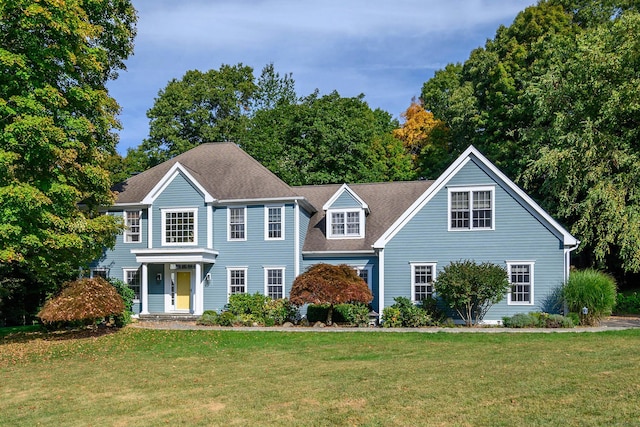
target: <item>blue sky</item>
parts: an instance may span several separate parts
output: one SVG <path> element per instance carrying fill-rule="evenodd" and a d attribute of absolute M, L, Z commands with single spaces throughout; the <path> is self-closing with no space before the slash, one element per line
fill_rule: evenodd
<path fill-rule="evenodd" d="M 134 54 L 126 63 L 128 69 L 108 85 L 111 94 L 122 107 L 119 152 L 124 155 L 128 148 L 137 146 L 148 136 L 149 124 L 145 112 L 151 108 L 158 93 L 173 78 L 180 79 L 189 70 L 219 69 L 222 64 L 234 65 L 240 63 L 253 67 L 256 78 L 266 64 L 272 63 L 279 74 L 292 73 L 298 96 L 306 96 L 317 88 L 322 95 L 336 90 L 345 98 L 363 93 L 370 108 L 381 108 L 396 117 L 409 106 L 412 98 L 419 96 L 423 83 L 448 63 L 465 61 L 473 49 L 484 45 L 500 25 L 510 25 L 518 12 L 537 2 L 533 0 L 182 0 L 132 0 L 139 16 Z"/>

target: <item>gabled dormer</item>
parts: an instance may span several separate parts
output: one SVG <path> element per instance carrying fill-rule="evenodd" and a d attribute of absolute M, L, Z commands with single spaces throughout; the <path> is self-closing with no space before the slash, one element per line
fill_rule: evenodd
<path fill-rule="evenodd" d="M 337 192 L 327 201 L 323 207 L 325 212 L 326 224 L 326 235 L 328 239 L 360 239 L 365 237 L 365 221 L 369 211 L 368 204 L 355 193 L 347 184 L 343 184 Z"/>

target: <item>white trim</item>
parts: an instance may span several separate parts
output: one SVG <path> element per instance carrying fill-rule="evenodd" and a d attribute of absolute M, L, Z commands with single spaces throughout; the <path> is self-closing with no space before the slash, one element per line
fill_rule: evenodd
<path fill-rule="evenodd" d="M 369 210 L 368 204 L 364 200 L 358 196 L 356 192 L 351 189 L 345 182 L 333 195 L 324 205 L 322 209 L 325 211 L 333 209 L 331 207 L 336 200 L 341 196 L 343 192 L 347 192 L 359 203 L 361 208 L 367 211 Z"/>
<path fill-rule="evenodd" d="M 131 253 L 135 255 L 137 263 L 152 263 L 156 264 L 169 263 L 179 264 L 194 263 L 207 263 L 214 264 L 219 253 L 218 251 L 202 248 L 159 248 L 157 249 L 132 249 Z"/>
<path fill-rule="evenodd" d="M 206 223 L 207 229 L 207 248 L 209 249 L 213 249 L 213 219 L 214 217 L 213 212 L 213 208 L 211 204 L 208 204 L 206 207 L 207 225 Z"/>
<path fill-rule="evenodd" d="M 378 272 L 379 272 L 378 283 L 378 312 L 381 319 L 383 315 L 383 311 L 385 307 L 385 263 L 384 248 L 380 248 L 378 251 L 378 263 L 379 267 Z"/>
<path fill-rule="evenodd" d="M 142 228 L 142 210 L 138 209 L 124 209 L 123 212 L 123 216 L 125 227 L 123 233 L 123 244 L 139 244 L 143 243 Z M 129 220 L 129 214 L 137 211 L 138 215 L 138 219 L 139 223 L 138 226 L 138 230 L 139 230 L 137 234 L 139 239 L 138 241 L 128 241 L 128 237 L 135 235 L 134 233 L 130 233 L 129 230 L 130 229 L 128 224 Z"/>
<path fill-rule="evenodd" d="M 226 208 L 227 214 L 226 226 L 227 230 L 227 241 L 232 242 L 243 241 L 247 240 L 248 229 L 247 224 L 248 224 L 247 211 L 247 206 L 230 206 Z M 231 216 L 231 209 L 242 209 L 243 213 L 244 237 L 242 238 L 231 238 L 231 222 L 230 224 Z"/>
<path fill-rule="evenodd" d="M 196 208 L 190 207 L 192 208 L 166 208 L 160 209 L 161 215 L 161 238 L 162 246 L 198 246 L 198 213 L 199 211 L 197 207 Z M 192 242 L 166 242 L 166 213 L 193 213 L 194 223 L 193 221 L 194 234 Z"/>
<path fill-rule="evenodd" d="M 470 146 L 441 175 L 394 223 L 373 245 L 374 248 L 383 248 L 446 184 L 450 179 L 470 161 L 472 155 L 483 166 L 495 175 L 504 184 L 504 188 L 520 197 L 525 203 L 525 208 L 538 216 L 562 237 L 563 245 L 570 246 L 577 246 L 580 242 L 558 223 L 522 190 L 497 168 L 473 146 Z"/>
<path fill-rule="evenodd" d="M 201 264 L 197 263 L 191 268 L 169 269 L 168 273 L 169 281 L 165 280 L 165 291 L 168 297 L 168 312 L 187 313 L 185 312 L 196 314 L 196 284 L 197 279 L 196 274 L 200 265 Z M 178 284 L 177 279 L 177 273 L 189 273 L 189 309 L 178 309 L 176 305 L 177 301 L 177 288 Z M 171 290 L 171 283 L 175 284 L 175 289 Z M 165 272 L 168 266 L 165 265 Z M 173 304 L 170 302 L 173 297 Z"/>
<path fill-rule="evenodd" d="M 432 290 L 431 295 L 432 299 L 435 294 L 435 289 L 434 284 L 436 280 L 437 268 L 437 264 L 432 262 L 410 262 L 410 274 L 411 294 L 410 299 L 414 304 L 420 302 L 415 299 L 415 285 L 416 287 L 415 278 L 415 267 L 431 267 L 431 277 L 432 281 L 426 283 L 431 283 Z"/>
<path fill-rule="evenodd" d="M 229 298 L 231 295 L 231 271 L 244 271 L 244 294 L 248 293 L 248 266 L 226 266 L 227 274 L 227 303 L 229 302 Z"/>
<path fill-rule="evenodd" d="M 142 263 L 141 270 L 141 302 L 140 314 L 149 314 L 148 299 L 148 267 L 146 263 Z"/>
<path fill-rule="evenodd" d="M 369 264 L 347 264 L 351 267 L 359 274 L 359 271 L 363 270 L 367 271 L 367 280 L 366 282 L 370 290 L 372 290 L 372 278 L 373 280 L 372 273 L 372 266 Z"/>
<path fill-rule="evenodd" d="M 365 211 L 361 208 L 342 208 L 340 209 L 330 209 L 326 211 L 325 218 L 327 239 L 333 240 L 356 239 L 361 239 L 365 237 Z M 341 213 L 344 215 L 344 234 L 334 234 L 332 224 L 333 214 L 338 214 Z M 358 213 L 358 224 L 359 234 L 351 234 L 347 233 L 348 225 L 347 219 L 348 217 L 348 213 L 354 213 Z"/>
<path fill-rule="evenodd" d="M 372 255 L 377 252 L 373 249 L 369 250 L 343 250 L 321 251 L 303 251 L 301 255 L 308 256 L 322 256 L 343 255 L 361 255 L 365 254 L 368 255 Z"/>
<path fill-rule="evenodd" d="M 147 210 L 147 225 L 148 223 L 147 232 L 147 239 L 148 243 L 147 247 L 150 249 L 153 248 L 153 206 L 150 206 Z"/>
<path fill-rule="evenodd" d="M 264 276 L 264 295 L 269 297 L 268 288 L 269 284 L 268 283 L 268 270 L 280 270 L 282 273 L 282 284 L 281 282 L 282 290 L 282 297 L 285 298 L 287 294 L 286 293 L 286 267 L 282 266 L 263 266 Z"/>
<path fill-rule="evenodd" d="M 139 288 L 139 297 L 137 300 L 134 295 L 134 297 L 133 301 L 136 302 L 140 302 L 142 298 L 142 286 L 141 277 L 142 275 L 140 266 L 136 267 L 122 267 L 122 274 L 123 282 L 129 286 L 130 288 L 130 284 L 127 280 L 127 273 L 130 272 L 138 272 Z"/>
<path fill-rule="evenodd" d="M 274 241 L 285 240 L 285 205 L 264 205 L 264 241 Z M 280 209 L 280 225 L 281 237 L 269 237 L 269 209 Z"/>
<path fill-rule="evenodd" d="M 177 161 L 162 178 L 157 183 L 150 192 L 146 195 L 142 201 L 143 204 L 152 205 L 156 199 L 169 185 L 179 174 L 183 174 L 185 176 L 204 198 L 205 203 L 213 203 L 215 200 L 193 176 Z"/>
<path fill-rule="evenodd" d="M 194 282 L 192 295 L 193 301 L 191 307 L 192 313 L 196 315 L 201 315 L 204 310 L 204 286 L 202 274 L 202 263 L 195 263 L 195 270 L 193 282 Z"/>
<path fill-rule="evenodd" d="M 298 201 L 295 201 L 294 208 L 294 276 L 297 277 L 300 273 L 300 260 L 302 255 L 300 249 L 300 213 L 300 207 Z"/>
<path fill-rule="evenodd" d="M 255 205 L 266 204 L 284 204 L 294 202 L 298 202 L 310 211 L 312 212 L 316 212 L 315 208 L 302 196 L 293 196 L 291 197 L 258 198 L 232 199 L 223 199 L 215 201 L 215 206 L 224 206 L 236 204 L 245 205 L 250 205 L 257 204 Z"/>
<path fill-rule="evenodd" d="M 510 286 L 507 296 L 507 304 L 513 306 L 534 306 L 535 277 L 534 273 L 535 265 L 535 261 L 511 261 L 507 260 L 505 262 L 507 266 L 507 274 Z M 512 293 L 511 268 L 516 265 L 529 265 L 529 293 L 530 301 L 526 302 L 522 301 L 511 301 Z"/>
<path fill-rule="evenodd" d="M 110 268 L 108 267 L 94 267 L 90 269 L 90 278 L 99 277 L 104 277 L 100 275 L 96 275 L 95 272 L 104 272 L 105 274 L 105 278 L 109 278 L 110 276 L 109 277 Z"/>
<path fill-rule="evenodd" d="M 485 231 L 491 231 L 495 230 L 496 219 L 495 216 L 495 207 L 496 203 L 495 198 L 495 185 L 481 185 L 477 186 L 472 185 L 468 186 L 457 186 L 447 187 L 447 230 L 451 232 Z M 473 227 L 473 192 L 490 192 L 491 196 L 491 227 Z M 469 205 L 468 209 L 469 215 L 469 226 L 465 228 L 453 228 L 451 225 L 451 203 L 452 193 L 468 193 L 469 197 L 468 201 Z"/>

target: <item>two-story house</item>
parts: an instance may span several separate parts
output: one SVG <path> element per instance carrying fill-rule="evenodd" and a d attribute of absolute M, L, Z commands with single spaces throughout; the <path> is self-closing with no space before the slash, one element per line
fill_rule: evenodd
<path fill-rule="evenodd" d="M 569 254 L 580 243 L 472 146 L 468 149 L 435 181 L 289 186 L 232 143 L 206 143 L 133 177 L 117 186 L 117 200 L 107 213 L 122 216 L 127 228 L 118 238 L 116 246 L 93 264 L 91 274 L 117 277 L 128 283 L 136 292 L 135 312 L 143 315 L 153 313 L 181 313 L 200 314 L 205 310 L 222 310 L 231 294 L 260 292 L 275 298 L 287 297 L 293 281 L 307 267 L 320 262 L 352 265 L 370 286 L 374 296 L 373 307 L 380 312 L 399 295 L 417 301 L 434 296 L 434 282 L 440 270 L 453 261 L 467 259 L 504 265 L 513 286 L 504 301 L 491 308 L 484 321 L 497 322 L 505 315 L 546 309 L 549 297 L 569 276 Z"/>

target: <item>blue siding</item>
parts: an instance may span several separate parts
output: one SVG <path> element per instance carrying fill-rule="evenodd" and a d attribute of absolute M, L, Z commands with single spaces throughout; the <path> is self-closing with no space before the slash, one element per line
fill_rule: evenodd
<path fill-rule="evenodd" d="M 448 197 L 447 188 L 442 188 L 385 247 L 385 305 L 391 305 L 395 296 L 411 297 L 411 275 L 410 262 L 436 262 L 438 271 L 453 261 L 469 259 L 478 262 L 490 262 L 506 267 L 506 261 L 534 261 L 534 306 L 507 305 L 506 299 L 491 308 L 484 320 L 499 320 L 505 315 L 546 309 L 545 296 L 562 284 L 564 271 L 563 251 L 560 239 L 526 210 L 522 202 L 513 197 L 499 185 L 496 180 L 473 162 L 469 162 L 447 185 L 495 185 L 495 230 L 459 231 L 448 231 Z"/>
<path fill-rule="evenodd" d="M 161 247 L 163 234 L 162 225 L 162 209 L 186 208 L 185 209 L 197 208 L 197 247 L 206 247 L 207 240 L 206 229 L 207 231 L 206 222 L 207 224 L 206 208 L 203 197 L 199 192 L 182 174 L 178 174 L 175 178 L 154 201 L 153 210 L 153 247 Z M 184 245 L 184 247 L 195 247 L 192 245 Z M 172 244 L 171 247 L 181 247 Z"/>
<path fill-rule="evenodd" d="M 306 235 L 310 222 L 311 214 L 305 210 L 301 208 L 300 211 L 300 225 L 299 223 L 300 231 L 299 229 L 300 237 L 300 254 L 299 258 L 300 268 L 300 273 L 304 272 L 304 262 L 302 254 L 302 249 L 305 243 Z"/>
<path fill-rule="evenodd" d="M 284 205 L 285 228 L 285 240 L 265 240 L 265 222 L 264 205 L 248 205 L 246 211 L 246 241 L 227 241 L 227 207 L 215 208 L 214 217 L 214 248 L 219 251 L 216 263 L 211 270 L 212 278 L 211 283 L 204 289 L 204 309 L 221 310 L 228 301 L 228 290 L 227 267 L 240 267 L 247 268 L 247 292 L 252 294 L 257 292 L 264 293 L 264 272 L 266 268 L 281 267 L 285 269 L 284 292 L 287 296 L 295 277 L 294 266 L 295 253 L 294 238 L 294 218 L 295 210 L 293 204 Z"/>
<path fill-rule="evenodd" d="M 165 311 L 164 298 L 165 280 L 169 280 L 164 273 L 164 264 L 148 264 L 148 282 L 149 304 L 148 311 L 151 313 L 161 313 Z M 162 274 L 162 280 L 159 282 L 155 280 L 158 273 Z"/>
<path fill-rule="evenodd" d="M 352 195 L 349 191 L 343 190 L 342 194 L 335 200 L 329 208 L 332 209 L 355 208 L 362 208 L 362 204 L 355 198 Z"/>

